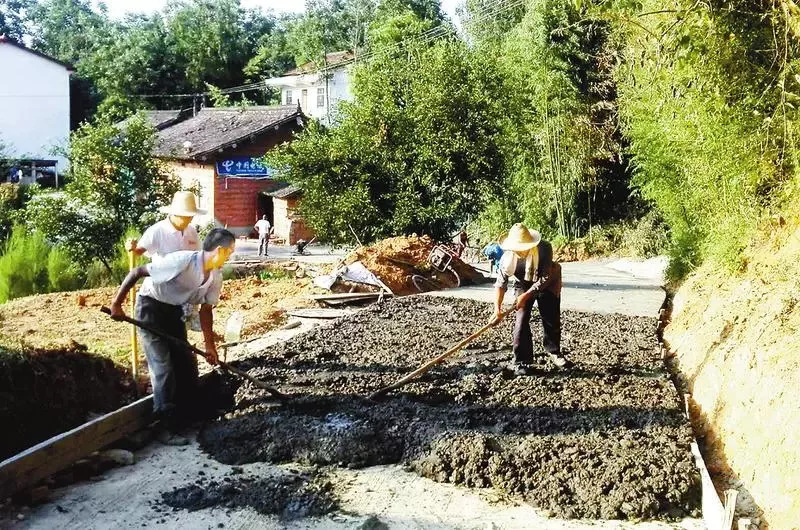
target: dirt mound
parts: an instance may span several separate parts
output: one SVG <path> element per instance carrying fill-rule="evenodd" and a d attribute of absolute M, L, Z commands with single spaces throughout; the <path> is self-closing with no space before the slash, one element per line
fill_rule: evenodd
<path fill-rule="evenodd" d="M 418 473 L 436 480 L 476 487 L 493 487 L 522 497 L 557 516 L 598 518 L 675 518 L 698 512 L 699 480 L 690 451 L 692 435 L 679 398 L 660 360 L 655 319 L 565 312 L 563 343 L 576 369 L 562 373 L 541 357 L 532 377 L 513 378 L 502 366 L 510 359 L 511 319 L 485 335 L 464 354 L 376 404 L 362 397 L 398 378 L 484 323 L 491 307 L 472 301 L 413 297 L 390 300 L 274 347 L 240 364 L 254 375 L 280 386 L 295 397 L 281 404 L 270 402 L 262 393 L 246 385 L 238 388 L 236 410 L 202 430 L 199 438 L 202 447 L 220 461 L 231 464 L 260 461 L 355 467 L 399 462 Z M 540 340 L 540 328 L 534 325 L 534 338 Z"/>
<path fill-rule="evenodd" d="M 323 475 L 315 474 L 296 474 L 288 472 L 282 475 L 263 478 L 251 477 L 225 477 L 220 481 L 201 478 L 194 483 L 162 494 L 163 503 L 173 508 L 194 511 L 207 508 L 221 506 L 228 508 L 236 508 L 251 507 L 261 514 L 276 515 L 286 520 L 323 515 L 336 509 L 337 502 L 334 496 L 332 483 Z"/>
<path fill-rule="evenodd" d="M 10 351 L 0 348 L 0 424 L 7 426 L 0 438 L 0 460 L 55 435 L 85 422 L 89 413 L 101 413 L 113 410 L 133 400 L 133 386 L 130 374 L 108 359 L 88 353 L 85 348 L 78 345 L 71 349 Z"/>
<path fill-rule="evenodd" d="M 361 261 L 366 268 L 374 274 L 397 295 L 405 295 L 457 286 L 458 281 L 452 272 L 439 272 L 432 268 L 428 262 L 428 256 L 437 243 L 428 236 L 399 236 L 380 241 L 368 247 L 360 247 L 345 259 L 345 264 Z M 480 280 L 481 275 L 467 264 L 456 258 L 451 263 L 463 286 Z M 418 282 L 419 289 L 412 280 L 413 275 L 418 275 L 424 278 Z"/>

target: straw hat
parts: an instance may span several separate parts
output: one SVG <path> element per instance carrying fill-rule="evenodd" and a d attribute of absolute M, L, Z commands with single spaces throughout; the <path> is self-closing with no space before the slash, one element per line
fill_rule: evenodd
<path fill-rule="evenodd" d="M 501 238 L 500 245 L 503 250 L 520 252 L 529 250 L 537 246 L 541 240 L 541 235 L 537 230 L 528 229 L 523 223 L 516 223 L 511 228 L 505 237 Z"/>
<path fill-rule="evenodd" d="M 192 217 L 196 215 L 202 215 L 207 213 L 206 210 L 198 209 L 196 205 L 196 200 L 194 194 L 188 191 L 180 191 L 174 194 L 171 205 L 160 208 L 160 212 L 162 213 L 184 217 Z"/>

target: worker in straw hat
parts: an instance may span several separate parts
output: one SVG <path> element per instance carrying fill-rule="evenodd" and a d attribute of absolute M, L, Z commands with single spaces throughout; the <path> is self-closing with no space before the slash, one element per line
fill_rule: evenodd
<path fill-rule="evenodd" d="M 497 279 L 495 283 L 496 295 L 493 321 L 498 322 L 501 317 L 501 308 L 508 284 L 509 278 L 514 277 L 516 281 L 516 319 L 513 335 L 513 348 L 514 362 L 512 369 L 516 375 L 530 375 L 533 361 L 533 343 L 530 322 L 534 302 L 538 303 L 543 332 L 543 346 L 551 361 L 559 368 L 567 367 L 568 362 L 560 353 L 560 314 L 561 268 L 559 264 L 553 261 L 553 251 L 550 243 L 542 239 L 539 232 L 528 229 L 522 222 L 513 225 L 506 236 L 499 242 L 503 253 L 499 263 Z"/>
<path fill-rule="evenodd" d="M 128 241 L 127 250 L 134 252 L 138 255 L 146 254 L 152 261 L 156 261 L 173 252 L 183 250 L 197 251 L 201 249 L 196 228 L 190 224 L 195 215 L 203 215 L 207 211 L 197 208 L 195 196 L 191 191 L 179 191 L 174 195 L 170 205 L 160 208 L 161 212 L 167 214 L 166 218 L 149 227 L 138 241 L 134 239 Z"/>
<path fill-rule="evenodd" d="M 197 231 L 191 222 L 196 215 L 203 215 L 207 211 L 197 208 L 195 195 L 189 191 L 180 191 L 174 194 L 171 204 L 160 209 L 161 213 L 167 214 L 166 218 L 149 227 L 138 241 L 134 239 L 128 240 L 126 250 L 133 252 L 137 255 L 145 254 L 154 264 L 173 252 L 182 251 L 200 251 L 201 247 Z M 200 331 L 200 323 L 197 305 L 186 304 L 183 309 L 183 318 L 192 330 Z"/>

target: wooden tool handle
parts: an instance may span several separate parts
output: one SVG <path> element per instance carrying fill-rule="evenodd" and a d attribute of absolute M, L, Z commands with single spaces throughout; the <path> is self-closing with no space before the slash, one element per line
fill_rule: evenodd
<path fill-rule="evenodd" d="M 158 336 L 174 342 L 188 348 L 194 353 L 204 358 L 207 358 L 205 352 L 194 346 L 187 341 L 156 329 L 143 322 L 125 315 L 111 318 L 130 323 Z M 247 373 L 218 360 L 218 366 L 223 369 L 235 374 L 249 381 L 259 388 L 265 390 L 274 396 L 282 398 L 286 397 L 283 393 L 259 380 L 251 376 Z M 111 310 L 107 307 L 103 306 L 100 311 L 111 316 Z"/>
<path fill-rule="evenodd" d="M 379 397 L 394 389 L 398 388 L 404 385 L 430 370 L 434 366 L 457 352 L 504 319 L 508 315 L 515 310 L 512 308 L 500 314 L 500 318 L 487 324 L 443 353 L 427 362 L 415 370 L 394 383 L 380 389 L 371 395 L 369 399 L 374 399 Z"/>

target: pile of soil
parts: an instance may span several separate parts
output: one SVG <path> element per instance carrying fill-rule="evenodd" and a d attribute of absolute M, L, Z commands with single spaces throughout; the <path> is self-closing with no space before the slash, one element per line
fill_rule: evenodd
<path fill-rule="evenodd" d="M 534 376 L 514 378 L 503 366 L 510 358 L 511 318 L 484 335 L 465 353 L 377 403 L 362 397 L 404 375 L 487 321 L 490 305 L 466 300 L 413 297 L 392 299 L 271 348 L 239 365 L 295 397 L 279 404 L 248 385 L 237 389 L 235 410 L 204 428 L 199 437 L 201 446 L 219 461 L 230 464 L 263 461 L 358 467 L 399 462 L 426 478 L 474 487 L 492 487 L 519 496 L 559 517 L 672 519 L 699 513 L 699 479 L 690 450 L 692 433 L 678 395 L 660 359 L 655 319 L 565 312 L 563 346 L 575 369 L 563 373 L 540 357 Z M 540 326 L 534 316 L 534 341 L 541 342 Z"/>
<path fill-rule="evenodd" d="M 361 261 L 363 265 L 391 289 L 394 294 L 399 296 L 457 286 L 457 280 L 451 272 L 439 272 L 432 268 L 427 260 L 431 250 L 438 244 L 426 235 L 421 237 L 413 236 L 400 236 L 386 239 L 366 247 L 360 247 L 345 259 L 345 264 Z M 454 257 L 451 265 L 459 276 L 462 286 L 481 280 L 481 275 L 469 265 Z M 417 288 L 411 279 L 413 275 L 423 276 L 426 280 L 419 282 L 421 289 Z"/>
<path fill-rule="evenodd" d="M 130 374 L 107 358 L 87 353 L 86 348 L 74 344 L 72 349 L 11 351 L 0 348 L 0 424 L 7 426 L 0 438 L 0 460 L 12 455 L 48 438 L 84 423 L 90 413 L 103 413 L 116 409 L 134 399 L 133 384 Z"/>
<path fill-rule="evenodd" d="M 281 475 L 262 478 L 247 476 L 235 478 L 228 476 L 219 481 L 202 477 L 193 483 L 162 494 L 162 502 L 172 508 L 193 511 L 211 507 L 222 506 L 231 509 L 249 507 L 264 515 L 278 515 L 281 519 L 288 520 L 323 515 L 336 509 L 338 503 L 334 495 L 332 483 L 322 474 L 304 474 L 287 472 Z"/>

